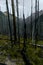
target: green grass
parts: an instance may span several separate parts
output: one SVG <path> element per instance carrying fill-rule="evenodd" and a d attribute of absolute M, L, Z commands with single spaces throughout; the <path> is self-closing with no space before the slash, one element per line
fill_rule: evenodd
<path fill-rule="evenodd" d="M 0 55 L 0 62 L 6 62 L 5 61 L 5 60 L 7 56 L 4 56 L 10 54 L 11 55 L 11 59 L 16 59 L 14 58 L 22 59 L 22 57 L 19 51 L 23 49 L 23 38 L 20 38 L 20 47 L 18 44 L 14 45 L 12 45 L 14 46 L 10 48 L 9 46 L 11 45 L 10 41 L 8 40 L 0 40 L 0 46 L 4 46 L 4 48 L 2 49 L 0 49 L 0 53 L 1 51 L 6 55 Z M 38 48 L 34 49 L 36 48 L 31 45 L 28 44 L 32 42 L 31 39 L 27 39 L 26 48 L 26 54 L 27 56 L 30 60 L 33 65 L 43 65 L 43 58 L 40 57 L 43 55 L 43 49 L 36 47 Z M 40 40 L 36 43 L 42 45 L 43 45 L 43 41 Z M 5 39 L 9 38 L 7 37 L 9 36 L 3 36 L 5 35 L 1 36 L 0 37 L 1 37 Z M 23 65 L 18 62 L 17 63 L 17 64 L 18 65 Z M 7 44 L 6 45 L 6 43 L 7 43 Z M 4 61 L 3 60 L 4 58 Z"/>
<path fill-rule="evenodd" d="M 43 41 L 41 40 L 40 39 L 37 43 L 41 45 L 43 45 Z"/>

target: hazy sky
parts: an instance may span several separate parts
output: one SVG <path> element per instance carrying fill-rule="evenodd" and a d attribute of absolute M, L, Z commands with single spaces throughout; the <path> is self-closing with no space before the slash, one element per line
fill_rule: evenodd
<path fill-rule="evenodd" d="M 24 0 L 24 9 L 25 15 L 26 17 L 30 15 L 31 11 L 31 0 Z M 0 10 L 4 12 L 5 10 L 6 12 L 6 3 L 5 5 L 6 1 L 5 3 L 6 0 L 0 0 Z M 23 10 L 23 0 L 19 0 L 19 14 L 22 18 Z M 43 11 L 43 0 L 40 0 L 40 7 L 39 5 L 41 11 L 42 9 Z M 11 0 L 8 0 L 9 6 L 9 10 L 11 13 Z M 35 10 L 35 0 L 33 0 L 33 13 Z M 15 4 L 15 13 L 16 11 L 16 0 L 14 0 Z"/>

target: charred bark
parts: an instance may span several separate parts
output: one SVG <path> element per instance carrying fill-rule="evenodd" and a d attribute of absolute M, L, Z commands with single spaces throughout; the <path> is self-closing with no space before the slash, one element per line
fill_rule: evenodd
<path fill-rule="evenodd" d="M 31 1 L 31 41 L 32 39 L 32 13 L 33 5 L 32 0 Z"/>
<path fill-rule="evenodd" d="M 14 0 L 11 0 L 12 5 L 12 9 L 13 21 L 14 33 L 14 44 L 15 44 L 17 40 L 16 35 L 16 26 L 15 15 L 14 3 Z"/>
<path fill-rule="evenodd" d="M 16 4 L 17 12 L 17 17 L 18 29 L 18 42 L 20 45 L 20 38 L 19 27 L 19 11 L 18 4 L 18 0 L 16 0 Z"/>
<path fill-rule="evenodd" d="M 9 10 L 8 5 L 8 1 L 6 0 L 6 4 L 8 16 L 8 21 L 9 25 L 10 35 L 10 40 L 12 44 L 12 32 L 10 22 Z"/>
<path fill-rule="evenodd" d="M 34 31 L 35 37 L 35 44 L 37 44 L 38 38 L 38 24 L 39 12 L 39 1 L 36 0 L 35 3 L 35 33 Z M 36 46 L 35 47 L 36 49 Z"/>
<path fill-rule="evenodd" d="M 32 65 L 30 62 L 30 61 L 26 54 L 26 42 L 27 38 L 26 33 L 26 25 L 24 13 L 24 0 L 23 1 L 23 16 L 24 28 L 24 38 L 23 49 L 22 48 L 21 54 L 25 63 L 25 65 Z"/>

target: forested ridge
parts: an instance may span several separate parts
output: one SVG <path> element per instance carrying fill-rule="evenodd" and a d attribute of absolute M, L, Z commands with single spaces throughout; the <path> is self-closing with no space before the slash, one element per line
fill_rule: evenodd
<path fill-rule="evenodd" d="M 7 12 L 4 13 L 0 11 L 0 34 L 5 34 L 5 35 L 9 35 L 8 16 L 7 16 Z M 38 22 L 38 27 L 39 27 L 38 34 L 39 34 L 39 39 L 43 39 L 43 22 L 42 21 L 43 21 L 43 11 L 40 11 L 39 15 L 40 14 L 40 17 L 39 18 L 40 18 L 40 21 Z M 28 17 L 25 19 L 25 22 L 26 22 L 26 34 L 27 34 L 27 37 L 30 37 L 31 35 L 30 33 L 31 33 L 30 26 L 31 26 L 31 16 Z M 25 24 L 23 23 L 23 19 L 22 18 L 19 18 L 19 32 L 20 32 L 20 36 L 23 37 L 23 24 Z M 11 24 L 12 34 L 13 35 L 13 17 L 12 17 L 12 14 L 9 14 L 10 15 L 10 24 Z M 35 13 L 32 14 L 32 24 L 34 25 L 34 21 L 35 21 Z M 18 21 L 17 21 L 17 17 L 15 17 L 16 18 L 16 30 L 17 30 L 17 33 L 16 33 L 18 35 Z M 2 25 L 4 25 L 2 26 Z M 40 31 L 40 30 L 42 30 Z M 37 20 L 37 19 L 36 19 Z M 1 22 L 2 21 L 2 22 Z M 41 23 L 41 24 L 40 23 Z M 40 25 L 39 25 L 40 24 Z"/>

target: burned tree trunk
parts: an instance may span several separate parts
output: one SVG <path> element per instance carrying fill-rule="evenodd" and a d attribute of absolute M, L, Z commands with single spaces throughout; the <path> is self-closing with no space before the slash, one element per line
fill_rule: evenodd
<path fill-rule="evenodd" d="M 25 63 L 25 65 L 32 65 L 30 62 L 30 61 L 26 54 L 26 39 L 27 41 L 26 32 L 26 26 L 25 17 L 23 13 L 23 17 L 24 25 L 24 39 L 23 48 L 21 52 L 23 59 Z"/>
<path fill-rule="evenodd" d="M 39 27 L 40 23 L 39 12 L 39 0 L 38 1 L 38 39 L 39 41 L 40 33 L 40 25 Z"/>
<path fill-rule="evenodd" d="M 37 28 L 38 24 L 38 20 L 39 14 L 38 9 L 39 9 L 38 5 L 39 7 L 38 2 L 37 0 L 35 2 L 35 27 L 34 31 L 35 29 L 34 35 L 35 33 L 35 44 L 37 44 L 38 38 L 38 26 Z M 36 49 L 36 46 L 35 47 Z"/>
<path fill-rule="evenodd" d="M 26 39 L 27 41 L 26 32 L 26 25 L 24 13 L 24 0 L 23 1 L 23 16 L 24 28 L 24 39 L 23 48 L 21 52 L 21 54 L 25 63 L 25 65 L 32 65 L 30 62 L 30 61 L 26 54 Z"/>
<path fill-rule="evenodd" d="M 38 20 L 39 18 L 39 0 L 38 1 Z"/>
<path fill-rule="evenodd" d="M 16 36 L 16 26 L 15 15 L 14 4 L 14 0 L 11 0 L 12 5 L 12 9 L 13 21 L 14 33 L 14 44 L 15 44 L 17 39 Z"/>
<path fill-rule="evenodd" d="M 20 38 L 19 27 L 19 11 L 18 4 L 18 0 L 16 0 L 16 4 L 17 12 L 17 17 L 18 29 L 18 43 L 20 43 Z"/>
<path fill-rule="evenodd" d="M 32 0 L 31 1 L 31 41 L 32 39 L 32 11 L 33 5 Z"/>
<path fill-rule="evenodd" d="M 8 1 L 6 0 L 6 4 L 8 16 L 9 27 L 10 33 L 10 40 L 12 44 L 12 32 L 10 22 L 9 11 L 8 5 Z"/>
<path fill-rule="evenodd" d="M 26 38 L 27 40 L 26 33 L 26 25 L 24 13 L 23 12 L 23 16 L 24 28 L 24 48 L 27 48 L 26 47 Z M 27 49 L 25 49 L 25 50 L 26 50 Z"/>

